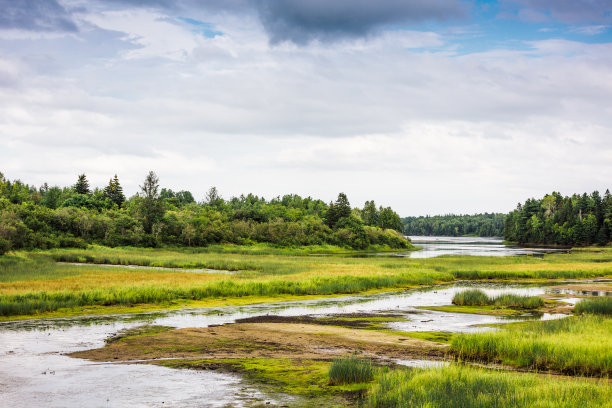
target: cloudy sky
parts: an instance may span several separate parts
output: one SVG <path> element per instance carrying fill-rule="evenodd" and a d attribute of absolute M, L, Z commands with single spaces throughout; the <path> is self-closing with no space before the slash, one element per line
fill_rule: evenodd
<path fill-rule="evenodd" d="M 92 185 L 103 187 L 116 172 L 128 196 L 136 192 L 149 169 L 158 173 L 163 187 L 190 190 L 199 201 L 211 186 L 216 186 L 225 198 L 250 192 L 270 198 L 290 192 L 331 201 L 342 190 L 355 207 L 372 198 L 403 215 L 509 211 L 520 201 L 555 190 L 564 194 L 612 188 L 612 1 L 608 0 L 307 0 L 0 0 L 0 173 L 31 184 L 72 185 L 80 173 L 86 173 Z"/>

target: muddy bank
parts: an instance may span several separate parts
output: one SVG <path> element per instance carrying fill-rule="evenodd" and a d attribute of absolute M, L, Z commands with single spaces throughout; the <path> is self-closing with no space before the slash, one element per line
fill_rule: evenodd
<path fill-rule="evenodd" d="M 171 358 L 200 358 L 204 359 L 249 358 L 332 359 L 345 354 L 357 354 L 379 359 L 441 359 L 444 355 L 447 345 L 388 332 L 306 323 L 237 323 L 220 326 L 160 331 L 157 327 L 151 334 L 142 332 L 116 340 L 99 349 L 70 353 L 74 357 L 84 358 L 96 361 L 116 361 L 145 360 Z"/>

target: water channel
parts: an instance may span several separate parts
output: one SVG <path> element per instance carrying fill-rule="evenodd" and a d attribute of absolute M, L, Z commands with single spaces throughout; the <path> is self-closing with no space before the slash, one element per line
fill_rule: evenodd
<path fill-rule="evenodd" d="M 239 376 L 207 371 L 177 370 L 151 365 L 94 363 L 65 356 L 69 352 L 102 347 L 105 339 L 122 330 L 146 324 L 165 325 L 179 328 L 190 327 L 204 327 L 214 324 L 230 323 L 240 318 L 269 314 L 286 316 L 387 312 L 404 315 L 407 321 L 390 323 L 394 329 L 406 331 L 450 331 L 470 332 L 488 329 L 480 325 L 509 320 L 502 317 L 439 312 L 418 309 L 419 306 L 435 306 L 450 305 L 454 293 L 467 287 L 483 288 L 490 295 L 508 292 L 533 295 L 544 294 L 545 288 L 537 286 L 478 285 L 454 284 L 432 288 L 373 295 L 349 296 L 327 299 L 254 305 L 248 306 L 195 309 L 123 315 L 30 320 L 0 323 L 0 396 L 3 405 L 13 407 L 149 407 L 153 406 L 200 407 L 248 406 L 255 402 L 275 402 L 243 382 Z M 545 314 L 536 318 L 549 319 L 560 316 Z M 480 253 L 487 244 L 480 243 L 476 251 Z M 446 252 L 464 250 L 448 248 Z M 446 251 L 438 249 L 429 251 L 441 253 Z M 465 245 L 459 240 L 457 245 Z"/>

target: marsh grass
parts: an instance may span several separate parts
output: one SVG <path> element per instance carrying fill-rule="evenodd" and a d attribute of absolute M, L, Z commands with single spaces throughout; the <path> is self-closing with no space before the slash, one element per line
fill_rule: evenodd
<path fill-rule="evenodd" d="M 329 369 L 329 381 L 330 385 L 350 384 L 368 382 L 373 380 L 378 371 L 369 359 L 358 358 L 354 356 L 350 356 L 333 360 Z"/>
<path fill-rule="evenodd" d="M 612 315 L 612 297 L 602 296 L 604 297 L 597 297 L 589 299 L 585 299 L 577 303 L 573 311 L 577 314 L 592 314 L 605 315 L 609 316 Z"/>
<path fill-rule="evenodd" d="M 605 276 L 612 274 L 612 263 L 603 261 L 612 259 L 612 253 L 584 253 L 565 255 L 552 255 L 543 259 L 528 257 L 507 257 L 503 258 L 458 256 L 429 259 L 410 259 L 397 257 L 355 257 L 351 255 L 311 256 L 296 255 L 295 249 L 282 249 L 257 246 L 252 247 L 220 246 L 205 248 L 152 249 L 148 248 L 110 248 L 94 246 L 85 249 L 59 249 L 31 252 L 21 252 L 0 256 L 0 316 L 7 316 L 55 311 L 59 309 L 109 305 L 162 304 L 184 300 L 208 300 L 212 298 L 234 298 L 248 296 L 320 295 L 349 294 L 367 291 L 391 289 L 453 281 L 457 277 L 493 278 L 504 279 L 508 278 L 575 277 Z M 94 264 L 156 266 L 175 268 L 172 270 L 162 270 L 98 267 Z M 238 271 L 231 275 L 190 273 L 182 270 L 199 268 Z M 85 266 L 55 264 L 57 260 L 71 262 L 88 262 Z M 279 250 L 283 255 L 271 253 Z M 312 248 L 302 251 L 316 251 Z"/>
<path fill-rule="evenodd" d="M 460 306 L 488 306 L 505 307 L 525 309 L 536 309 L 542 307 L 544 304 L 544 300 L 537 296 L 527 296 L 511 294 L 503 294 L 492 297 L 488 296 L 484 291 L 477 289 L 470 289 L 455 294 L 452 300 L 452 303 Z"/>
<path fill-rule="evenodd" d="M 499 362 L 518 367 L 542 370 L 552 370 L 574 375 L 599 376 L 610 376 L 612 372 L 612 319 L 599 316 L 583 315 L 548 321 L 527 322 L 509 325 L 500 331 L 469 334 L 459 334 L 453 337 L 450 348 L 450 353 L 459 359 L 484 362 Z"/>
<path fill-rule="evenodd" d="M 184 287 L 156 286 L 125 286 L 69 291 L 41 291 L 10 295 L 0 295 L 0 315 L 5 316 L 42 313 L 60 309 L 92 305 L 129 305 L 149 303 L 162 303 L 180 300 L 198 300 L 218 298 L 237 298 L 246 296 L 315 295 L 349 294 L 384 288 L 404 287 L 414 285 L 432 284 L 446 277 L 441 274 L 400 273 L 391 275 L 357 275 L 323 276 L 300 279 L 237 280 L 229 279 L 217 280 Z"/>
<path fill-rule="evenodd" d="M 606 381 L 596 382 L 584 380 L 549 378 L 535 375 L 487 370 L 452 365 L 444 368 L 417 370 L 395 370 L 380 377 L 370 393 L 365 405 L 371 408 L 394 408 L 407 407 L 424 408 L 429 407 L 446 408 L 484 407 L 551 408 L 600 407 L 612 407 L 612 390 Z"/>

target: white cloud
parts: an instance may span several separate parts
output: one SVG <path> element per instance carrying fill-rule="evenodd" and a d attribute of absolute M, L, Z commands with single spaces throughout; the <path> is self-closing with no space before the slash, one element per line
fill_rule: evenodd
<path fill-rule="evenodd" d="M 226 197 L 251 192 L 269 197 L 291 192 L 333 200 L 339 191 L 346 191 L 355 206 L 371 198 L 406 215 L 449 212 L 508 211 L 516 202 L 554 190 L 569 193 L 605 189 L 610 179 L 612 115 L 612 45 L 553 40 L 528 43 L 529 50 L 500 49 L 458 56 L 446 51 L 449 37 L 437 33 L 400 30 L 362 40 L 298 47 L 288 42 L 272 48 L 261 26 L 251 18 L 222 15 L 197 15 L 198 20 L 209 21 L 224 35 L 208 39 L 170 21 L 160 11 L 97 11 L 79 16 L 91 26 L 78 37 L 88 46 L 75 47 L 72 39 L 30 39 L 18 46 L 5 38 L 0 45 L 0 169 L 7 177 L 34 183 L 73 185 L 76 175 L 85 171 L 94 185 L 102 186 L 117 172 L 128 194 L 135 193 L 148 169 L 157 171 L 164 187 L 191 190 L 198 199 L 214 184 Z M 45 70 L 45 64 L 33 64 L 32 55 L 48 55 L 60 68 Z M 107 41 L 93 41 L 107 36 L 115 42 L 110 50 Z"/>

